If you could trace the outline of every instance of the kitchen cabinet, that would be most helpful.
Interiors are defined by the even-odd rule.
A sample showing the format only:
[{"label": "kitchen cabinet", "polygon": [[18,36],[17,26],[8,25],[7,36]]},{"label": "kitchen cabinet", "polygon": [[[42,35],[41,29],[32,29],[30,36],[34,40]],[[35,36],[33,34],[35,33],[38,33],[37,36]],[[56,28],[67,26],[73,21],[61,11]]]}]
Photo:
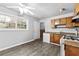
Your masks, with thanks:
[{"label": "kitchen cabinet", "polygon": [[[79,3],[76,3],[75,6],[75,10],[74,8],[75,15],[79,15]],[[73,26],[79,26],[79,22],[77,22],[75,23],[74,21]]]},{"label": "kitchen cabinet", "polygon": [[79,26],[79,22],[75,22],[77,23],[73,22],[73,27],[77,26],[78,28]]},{"label": "kitchen cabinet", "polygon": [[60,23],[60,19],[55,19],[54,22],[55,20],[55,25],[59,25]]},{"label": "kitchen cabinet", "polygon": [[79,23],[76,23],[76,24],[72,22],[72,17],[68,17],[64,18],[51,20],[51,27],[54,28],[59,25],[61,26],[64,25],[67,27],[65,28],[72,28],[74,26],[79,26]]},{"label": "kitchen cabinet", "polygon": [[55,28],[55,20],[51,20],[51,27],[54,28]]},{"label": "kitchen cabinet", "polygon": [[61,18],[60,20],[60,24],[66,24],[67,20],[66,22],[67,19],[65,18]]},{"label": "kitchen cabinet", "polygon": [[69,45],[65,45],[65,56],[79,56],[79,47],[77,47]]},{"label": "kitchen cabinet", "polygon": [[73,28],[75,25],[75,21],[73,24]]},{"label": "kitchen cabinet", "polygon": [[78,14],[79,12],[79,3],[76,3],[75,6],[75,11],[74,9],[75,14]]},{"label": "kitchen cabinet", "polygon": [[78,26],[79,28],[79,22],[74,24],[76,25],[74,26]]},{"label": "kitchen cabinet", "polygon": [[53,34],[53,42],[59,44],[60,42],[61,35],[59,34]]},{"label": "kitchen cabinet", "polygon": [[60,42],[61,35],[56,33],[54,33],[50,35],[50,42],[54,43],[59,44]]},{"label": "kitchen cabinet", "polygon": [[67,23],[66,24],[67,28],[72,28],[73,27],[72,18],[73,17],[67,17],[66,19]]}]

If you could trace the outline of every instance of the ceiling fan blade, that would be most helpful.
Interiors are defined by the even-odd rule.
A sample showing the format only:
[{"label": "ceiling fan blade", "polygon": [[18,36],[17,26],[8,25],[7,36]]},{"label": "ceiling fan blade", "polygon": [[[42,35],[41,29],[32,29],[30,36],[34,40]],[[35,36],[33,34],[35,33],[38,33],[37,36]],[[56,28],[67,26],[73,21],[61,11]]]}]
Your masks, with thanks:
[{"label": "ceiling fan blade", "polygon": [[24,13],[26,13],[27,15],[28,11],[31,15],[34,15],[34,13],[33,13],[29,10],[28,9],[24,9]]},{"label": "ceiling fan blade", "polygon": [[23,15],[24,11],[21,7],[19,7],[20,15]]},{"label": "ceiling fan blade", "polygon": [[28,6],[25,6],[21,3],[19,3],[19,6],[6,6],[9,8],[18,8],[20,12],[20,15],[23,15],[23,13],[27,13],[28,12],[32,15],[33,15],[35,14],[28,9],[36,9]]},{"label": "ceiling fan blade", "polygon": [[35,9],[35,8],[28,6],[26,6],[21,3],[19,3],[20,6],[27,9]]},{"label": "ceiling fan blade", "polygon": [[33,15],[34,15],[34,13],[27,9],[30,14]]}]

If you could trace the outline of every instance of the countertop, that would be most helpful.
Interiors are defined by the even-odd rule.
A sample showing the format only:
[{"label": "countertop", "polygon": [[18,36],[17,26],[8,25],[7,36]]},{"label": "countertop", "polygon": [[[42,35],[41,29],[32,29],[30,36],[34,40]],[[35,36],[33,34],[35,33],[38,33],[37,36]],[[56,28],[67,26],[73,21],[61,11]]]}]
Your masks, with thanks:
[{"label": "countertop", "polygon": [[61,32],[43,32],[45,33],[56,34],[61,34]]},{"label": "countertop", "polygon": [[69,45],[76,47],[79,47],[79,41],[75,40],[72,40],[68,39],[66,40],[65,40],[64,44]]},{"label": "countertop", "polygon": [[52,33],[59,34],[70,34],[70,35],[74,34],[75,36],[75,33],[71,33],[63,32],[43,32],[45,33],[49,33],[54,34]]}]

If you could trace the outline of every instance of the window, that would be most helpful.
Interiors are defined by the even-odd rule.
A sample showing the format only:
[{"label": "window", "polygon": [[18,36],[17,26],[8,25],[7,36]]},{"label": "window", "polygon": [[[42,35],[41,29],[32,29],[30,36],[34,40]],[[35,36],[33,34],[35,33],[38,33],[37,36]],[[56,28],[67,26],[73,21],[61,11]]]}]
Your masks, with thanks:
[{"label": "window", "polygon": [[26,29],[26,22],[22,20],[18,21],[17,22],[17,28],[22,29]]},{"label": "window", "polygon": [[2,28],[9,29],[27,29],[28,23],[27,25],[27,20],[26,20],[22,18],[11,17],[11,16],[0,15],[0,30],[1,28],[4,29]]}]

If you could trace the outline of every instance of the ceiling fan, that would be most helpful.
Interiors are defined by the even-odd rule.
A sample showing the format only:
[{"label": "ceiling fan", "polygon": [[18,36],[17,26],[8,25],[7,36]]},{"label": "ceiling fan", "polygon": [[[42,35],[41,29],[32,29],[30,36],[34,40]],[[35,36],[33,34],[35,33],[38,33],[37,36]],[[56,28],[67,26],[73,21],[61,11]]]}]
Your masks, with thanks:
[{"label": "ceiling fan", "polygon": [[21,3],[20,2],[18,6],[6,6],[9,8],[18,8],[20,13],[19,15],[23,15],[25,12],[25,14],[30,13],[31,15],[35,15],[34,14],[31,10],[36,9],[28,6],[26,6]]},{"label": "ceiling fan", "polygon": [[61,8],[59,11],[60,15],[64,13],[67,9],[65,8]]}]

